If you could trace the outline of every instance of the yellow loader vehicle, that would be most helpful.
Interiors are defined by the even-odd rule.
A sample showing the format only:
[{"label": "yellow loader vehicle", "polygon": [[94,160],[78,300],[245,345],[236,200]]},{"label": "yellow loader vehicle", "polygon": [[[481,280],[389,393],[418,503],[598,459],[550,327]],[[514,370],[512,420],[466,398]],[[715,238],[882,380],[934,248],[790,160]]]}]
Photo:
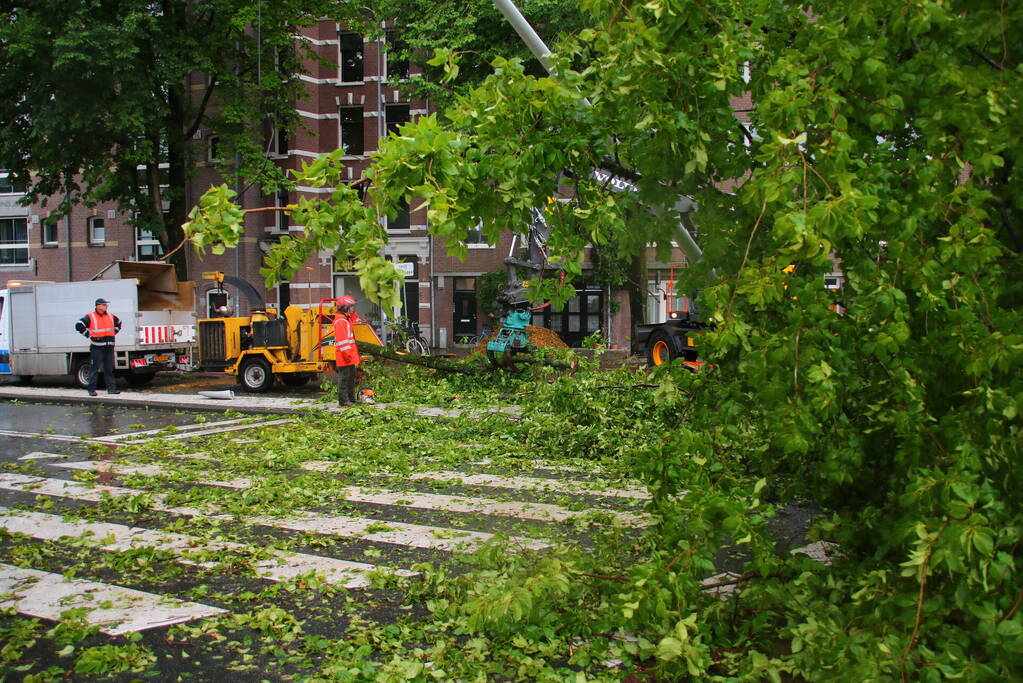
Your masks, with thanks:
[{"label": "yellow loader vehicle", "polygon": [[[198,367],[206,371],[221,371],[238,377],[241,387],[248,392],[268,392],[277,380],[290,387],[302,386],[319,373],[334,366],[333,317],[338,311],[333,299],[322,299],[316,308],[305,309],[292,305],[284,309],[283,314],[272,308],[267,308],[263,299],[251,285],[243,280],[220,272],[202,274],[204,278],[213,280],[221,287],[226,283],[238,288],[249,302],[250,315],[198,319]],[[382,342],[369,324],[360,321],[354,327],[356,340],[382,347]]]}]

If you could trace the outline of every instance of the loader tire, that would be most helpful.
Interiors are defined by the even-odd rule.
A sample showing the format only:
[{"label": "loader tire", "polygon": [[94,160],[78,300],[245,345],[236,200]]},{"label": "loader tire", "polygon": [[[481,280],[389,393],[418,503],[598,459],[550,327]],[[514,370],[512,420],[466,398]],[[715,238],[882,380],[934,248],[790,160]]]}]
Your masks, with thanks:
[{"label": "loader tire", "polygon": [[680,357],[682,353],[679,347],[681,341],[677,335],[665,330],[656,330],[651,333],[647,343],[647,358],[648,366],[655,367],[667,364]]},{"label": "loader tire", "polygon": [[239,379],[243,390],[253,393],[264,393],[270,390],[274,383],[274,378],[269,364],[264,358],[253,358],[245,362],[241,368],[239,375]]}]

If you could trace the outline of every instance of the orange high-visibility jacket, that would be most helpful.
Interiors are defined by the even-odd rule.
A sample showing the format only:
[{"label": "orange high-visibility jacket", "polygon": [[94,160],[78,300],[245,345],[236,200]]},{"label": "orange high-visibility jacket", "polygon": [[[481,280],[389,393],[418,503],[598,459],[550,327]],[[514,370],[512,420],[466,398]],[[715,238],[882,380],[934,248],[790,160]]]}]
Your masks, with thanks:
[{"label": "orange high-visibility jacket", "polygon": [[114,346],[116,332],[120,332],[121,322],[116,316],[109,312],[101,315],[95,311],[91,311],[80,319],[76,325],[78,331],[89,338],[91,346]]},{"label": "orange high-visibility jacket", "polygon": [[357,365],[361,362],[354,335],[353,320],[343,313],[336,316],[333,323],[336,366],[341,367]]}]

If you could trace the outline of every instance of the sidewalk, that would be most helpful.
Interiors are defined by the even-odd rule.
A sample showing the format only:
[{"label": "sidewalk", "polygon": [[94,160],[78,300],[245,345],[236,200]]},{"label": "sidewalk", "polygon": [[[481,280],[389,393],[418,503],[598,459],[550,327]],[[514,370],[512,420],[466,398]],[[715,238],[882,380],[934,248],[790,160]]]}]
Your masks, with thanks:
[{"label": "sidewalk", "polygon": [[[96,397],[89,397],[84,390],[73,388],[22,386],[0,386],[0,400],[16,400],[32,402],[88,404],[97,403],[108,405],[141,406],[157,408],[211,411],[233,411],[244,414],[293,414],[307,411],[340,412],[349,409],[340,407],[333,403],[293,397],[272,397],[236,392],[234,398],[226,400],[210,399],[198,394],[166,393],[146,391],[124,391],[114,396],[101,391]],[[463,416],[468,410],[431,407],[419,407],[416,412],[423,417],[452,418]],[[517,415],[519,410],[513,406],[503,409],[486,411]],[[408,406],[398,403],[368,405],[359,407],[382,409],[391,406]]]}]

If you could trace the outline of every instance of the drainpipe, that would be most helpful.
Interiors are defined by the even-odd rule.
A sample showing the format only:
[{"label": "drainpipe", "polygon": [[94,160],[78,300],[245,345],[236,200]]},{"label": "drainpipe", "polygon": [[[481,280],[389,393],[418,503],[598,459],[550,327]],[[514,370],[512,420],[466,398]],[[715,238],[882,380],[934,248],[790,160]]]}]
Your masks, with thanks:
[{"label": "drainpipe", "polygon": [[430,305],[430,314],[431,346],[437,349],[438,345],[436,322],[436,280],[433,274],[434,262],[434,238],[431,233],[428,237],[428,248],[430,275],[429,279]]},{"label": "drainpipe", "polygon": [[72,225],[70,195],[70,173],[66,174],[65,203],[67,211],[66,220],[67,250],[67,281],[72,283],[73,279],[72,256]]}]

